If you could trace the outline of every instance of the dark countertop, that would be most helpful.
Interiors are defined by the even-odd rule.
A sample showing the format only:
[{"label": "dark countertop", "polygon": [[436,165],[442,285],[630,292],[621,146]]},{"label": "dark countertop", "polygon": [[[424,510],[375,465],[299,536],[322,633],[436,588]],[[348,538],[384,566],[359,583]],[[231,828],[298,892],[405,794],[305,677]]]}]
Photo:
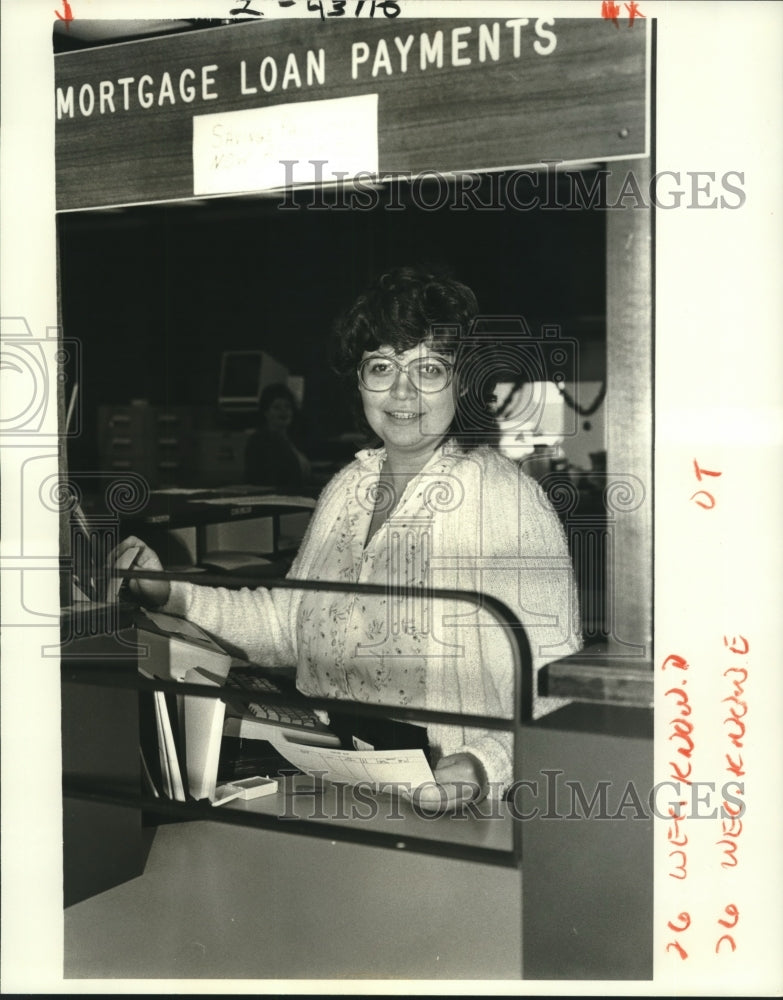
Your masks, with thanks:
[{"label": "dark countertop", "polygon": [[567,697],[579,701],[642,707],[653,707],[654,673],[652,658],[636,648],[609,642],[592,645],[575,654],[552,662],[542,668],[538,676],[539,695]]}]

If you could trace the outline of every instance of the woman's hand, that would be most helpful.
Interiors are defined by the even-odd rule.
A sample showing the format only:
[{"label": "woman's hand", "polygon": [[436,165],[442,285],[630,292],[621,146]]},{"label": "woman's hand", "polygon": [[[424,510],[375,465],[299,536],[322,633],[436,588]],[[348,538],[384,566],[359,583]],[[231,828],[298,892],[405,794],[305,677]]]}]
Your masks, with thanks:
[{"label": "woman's hand", "polygon": [[[133,536],[129,536],[118,545],[109,556],[109,568],[131,568],[141,570],[162,571],[163,567],[156,553],[141,540]],[[164,580],[143,580],[131,579],[127,581],[129,590],[142,604],[153,607],[161,606],[168,601],[170,593],[170,583]]]},{"label": "woman's hand", "polygon": [[487,791],[487,784],[483,767],[476,757],[468,753],[458,753],[443,757],[433,771],[437,786],[425,785],[416,790],[416,801],[433,808],[439,806],[445,811],[455,810],[461,804],[484,797]]}]

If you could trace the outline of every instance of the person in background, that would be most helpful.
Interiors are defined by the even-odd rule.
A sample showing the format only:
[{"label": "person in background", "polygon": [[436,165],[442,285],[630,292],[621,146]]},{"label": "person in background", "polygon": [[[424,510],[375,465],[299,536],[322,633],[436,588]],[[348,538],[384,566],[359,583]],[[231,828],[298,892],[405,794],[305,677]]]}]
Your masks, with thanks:
[{"label": "person in background", "polygon": [[[367,424],[378,440],[378,447],[363,449],[324,488],[289,576],[300,579],[398,585],[423,592],[421,597],[265,589],[233,591],[174,582],[134,580],[130,586],[143,600],[190,619],[243,649],[251,661],[271,666],[297,665],[297,687],[307,695],[387,705],[393,721],[395,705],[512,717],[513,667],[509,637],[490,614],[460,601],[429,598],[426,587],[480,591],[501,599],[525,625],[535,668],[580,648],[577,600],[567,547],[560,523],[537,483],[485,441],[492,424],[486,376],[492,364],[492,344],[470,335],[479,309],[473,291],[451,277],[406,266],[383,274],[336,323],[337,368],[358,398]],[[426,738],[441,806],[451,807],[470,796],[501,795],[513,779],[511,733],[465,725],[428,724]],[[139,568],[160,568],[156,554],[145,547],[136,563]],[[535,698],[534,717],[564,704],[555,699]],[[143,543],[128,538],[119,548]]]},{"label": "person in background", "polygon": [[265,386],[259,402],[260,425],[248,442],[245,454],[245,478],[248,483],[273,486],[278,491],[293,494],[307,492],[311,484],[311,467],[307,458],[294,443],[291,437],[291,430],[297,411],[296,399],[290,389],[281,382]]}]

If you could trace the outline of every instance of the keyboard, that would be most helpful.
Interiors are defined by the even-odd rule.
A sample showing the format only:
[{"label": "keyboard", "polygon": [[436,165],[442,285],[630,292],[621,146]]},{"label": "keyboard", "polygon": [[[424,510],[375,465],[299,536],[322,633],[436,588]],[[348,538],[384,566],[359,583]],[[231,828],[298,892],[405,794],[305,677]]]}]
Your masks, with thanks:
[{"label": "keyboard", "polygon": [[[278,703],[274,704],[265,704],[261,702],[250,702],[246,707],[254,716],[260,720],[283,725],[290,725],[310,729],[324,729],[323,725],[314,713],[306,708],[298,706]],[[251,695],[257,695],[262,699],[264,694],[289,694],[270,678],[260,674],[254,667],[233,667],[228,674],[225,685],[227,689],[235,688]]]}]

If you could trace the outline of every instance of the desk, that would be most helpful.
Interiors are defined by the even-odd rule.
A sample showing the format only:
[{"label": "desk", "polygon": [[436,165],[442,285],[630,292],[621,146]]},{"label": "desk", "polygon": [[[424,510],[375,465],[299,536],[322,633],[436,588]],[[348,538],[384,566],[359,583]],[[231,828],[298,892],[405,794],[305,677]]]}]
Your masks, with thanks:
[{"label": "desk", "polygon": [[[384,810],[367,820],[367,802],[356,793],[326,785],[321,794],[304,775],[307,795],[295,781],[270,798],[218,808],[199,806],[209,818],[263,812],[265,828],[239,830],[195,819],[159,827],[145,873],[71,907],[66,914],[66,961],[72,975],[138,975],[180,978],[195,975],[187,958],[195,940],[204,952],[202,976],[220,976],[229,952],[234,978],[283,975],[259,965],[259,933],[280,955],[284,975],[396,977],[458,976],[546,979],[645,979],[652,975],[652,816],[628,812],[627,788],[634,785],[636,801],[647,802],[652,786],[652,711],[647,707],[576,702],[519,729],[522,783],[507,803],[481,803],[461,816],[426,817],[407,806],[392,816]],[[107,659],[111,636],[68,644],[75,672],[80,659]],[[134,663],[136,649],[127,643],[110,664],[112,675],[121,662]],[[312,819],[327,824],[326,839],[307,836]],[[508,852],[521,832],[522,872]],[[383,831],[391,843],[377,847],[377,831]],[[129,799],[110,795],[109,800],[126,808]],[[346,940],[331,944],[336,927]],[[448,960],[448,972],[433,963]],[[475,850],[466,861],[465,844]]]},{"label": "desk", "polygon": [[[143,876],[68,908],[65,913],[65,975],[69,978],[494,978],[519,979],[521,963],[521,873],[517,870],[311,837],[204,822],[168,824],[158,828]],[[441,835],[487,846],[508,847],[511,820],[423,819],[404,806],[404,818],[369,821],[371,827],[380,825],[423,836]],[[242,804],[238,808],[291,813],[292,800],[280,792],[277,796]],[[313,799],[301,800],[299,814]]]},{"label": "desk", "polygon": [[140,524],[156,524],[174,528],[263,516],[278,516],[299,511],[311,512],[316,503],[308,498],[288,497],[275,493],[271,488],[249,485],[201,490],[177,491],[158,490],[152,492],[144,508],[134,512],[125,519]]},{"label": "desk", "polygon": [[[261,487],[248,486],[222,490],[194,491],[185,494],[160,491],[153,493],[144,509],[125,519],[125,526],[142,537],[150,535],[150,529],[176,530],[186,528],[195,528],[195,562],[199,561],[206,552],[230,548],[241,548],[250,541],[246,551],[274,557],[291,548],[296,549],[315,505],[314,501],[307,498],[288,498]],[[237,537],[235,525],[244,521],[255,521],[252,541]],[[282,545],[285,533],[281,523],[285,517],[301,521],[292,538]],[[268,531],[259,530],[263,521],[268,522]],[[226,536],[222,538],[219,530],[222,525]],[[234,542],[225,544],[232,537]]]},{"label": "desk", "polygon": [[[216,489],[160,490],[147,494],[142,491],[121,509],[108,491],[102,500],[97,494],[84,498],[84,509],[94,535],[103,537],[101,551],[110,549],[122,536],[137,535],[157,551],[166,568],[198,566],[206,554],[237,550],[272,560],[266,575],[284,575],[299,544],[316,503],[310,497],[290,497],[274,493],[270,488],[249,485]],[[72,530],[78,533],[82,529],[75,524]],[[72,551],[79,547],[72,543]]]},{"label": "desk", "polygon": [[[354,799],[348,793],[341,807],[326,795],[323,810],[336,824],[399,831],[401,841],[411,835],[508,850],[514,823],[524,822],[522,870],[494,865],[285,833],[285,820],[274,830],[242,828],[198,821],[159,826],[143,875],[71,907],[65,912],[65,972],[69,978],[463,978],[526,979],[643,979],[652,977],[652,819],[554,819],[546,817],[546,792],[541,786],[538,815],[521,821],[501,802],[476,816],[424,818],[405,805],[403,819],[378,816],[368,822],[344,817]],[[589,798],[596,781],[610,781],[612,808],[630,780],[645,794],[652,782],[652,728],[650,711],[616,706],[571,705],[525,728],[525,780],[542,782],[545,771],[561,771],[555,806],[565,816],[571,807],[565,780],[580,781]],[[272,797],[222,808],[304,816],[315,800],[310,796],[293,798],[290,787]],[[518,812],[531,810],[530,797],[519,797]]]}]

